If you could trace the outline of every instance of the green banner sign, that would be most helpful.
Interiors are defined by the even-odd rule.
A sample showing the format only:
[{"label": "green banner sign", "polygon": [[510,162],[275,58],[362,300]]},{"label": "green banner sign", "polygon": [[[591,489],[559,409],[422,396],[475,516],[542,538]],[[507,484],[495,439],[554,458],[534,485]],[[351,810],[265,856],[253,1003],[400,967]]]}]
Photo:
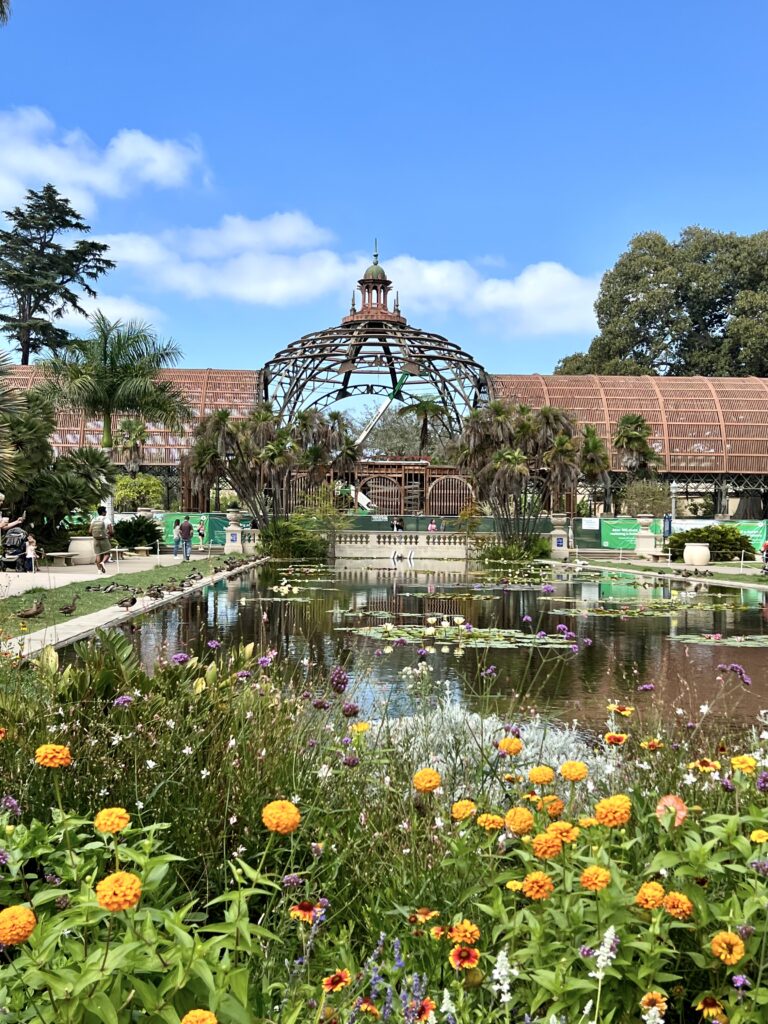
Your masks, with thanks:
[{"label": "green banner sign", "polygon": [[[637,520],[632,518],[617,518],[611,519],[601,518],[600,523],[600,531],[601,547],[613,549],[634,550],[637,536],[640,526]],[[654,520],[649,528],[653,534],[660,534],[662,529],[661,520]]]}]

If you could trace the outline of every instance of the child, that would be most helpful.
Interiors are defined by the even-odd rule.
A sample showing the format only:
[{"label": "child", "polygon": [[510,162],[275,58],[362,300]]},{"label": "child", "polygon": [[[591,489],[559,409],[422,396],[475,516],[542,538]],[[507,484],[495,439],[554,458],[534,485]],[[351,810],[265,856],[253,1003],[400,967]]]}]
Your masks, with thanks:
[{"label": "child", "polygon": [[35,559],[37,558],[36,549],[36,542],[34,536],[30,533],[26,537],[25,556],[25,571],[35,573]]},{"label": "child", "polygon": [[174,558],[179,556],[182,540],[180,527],[181,523],[180,519],[175,519],[173,526],[173,554]]}]

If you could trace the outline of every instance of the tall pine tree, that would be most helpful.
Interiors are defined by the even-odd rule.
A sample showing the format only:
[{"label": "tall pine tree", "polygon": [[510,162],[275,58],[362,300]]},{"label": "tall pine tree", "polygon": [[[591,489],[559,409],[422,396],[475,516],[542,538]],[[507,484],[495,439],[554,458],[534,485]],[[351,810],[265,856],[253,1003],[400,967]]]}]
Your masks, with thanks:
[{"label": "tall pine tree", "polygon": [[67,344],[70,335],[54,323],[70,310],[83,312],[80,302],[83,293],[93,298],[97,295],[91,283],[116,265],[104,256],[108,249],[105,244],[80,238],[67,246],[60,237],[68,232],[88,233],[90,228],[66,198],[60,195],[53,185],[47,184],[40,191],[28,190],[24,206],[4,212],[11,227],[0,231],[0,301],[0,328],[18,348],[22,365],[28,365],[31,355],[46,349],[54,352]]}]

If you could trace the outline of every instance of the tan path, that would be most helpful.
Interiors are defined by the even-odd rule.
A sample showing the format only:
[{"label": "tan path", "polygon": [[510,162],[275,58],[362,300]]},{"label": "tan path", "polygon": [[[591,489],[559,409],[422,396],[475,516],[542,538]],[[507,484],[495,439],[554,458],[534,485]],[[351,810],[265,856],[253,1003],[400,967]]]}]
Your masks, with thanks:
[{"label": "tan path", "polygon": [[[606,560],[600,559],[593,561],[579,559],[569,562],[541,559],[554,568],[568,568],[572,571],[578,567],[591,571],[598,571],[604,574],[624,573],[646,579],[656,576],[659,580],[679,582],[687,585],[706,584],[735,589],[747,588],[753,590],[768,592],[768,576],[756,577],[760,571],[761,563],[754,562],[746,563],[742,580],[739,563],[712,563],[704,568],[712,571],[712,577],[692,576],[680,575],[687,567],[681,563],[672,563],[672,566],[679,565],[680,571],[670,571],[667,563],[654,564],[640,559]],[[574,573],[574,580],[578,582],[578,573]]]},{"label": "tan path", "polygon": [[[44,648],[50,646],[56,647],[63,646],[84,638],[97,629],[115,626],[146,612],[177,601],[186,594],[192,593],[216,581],[236,576],[244,571],[243,567],[237,569],[217,572],[196,582],[181,594],[173,593],[156,600],[139,595],[135,606],[128,611],[116,610],[115,605],[80,617],[67,619],[57,624],[11,638],[0,644],[0,649],[11,653],[29,656],[38,653]],[[143,567],[147,569],[156,567],[156,558],[135,559],[135,561],[148,563]],[[265,562],[269,559],[265,557],[249,563],[248,568]],[[171,555],[166,565],[175,564]],[[71,576],[63,582],[73,582]],[[201,555],[198,561],[208,557]],[[132,564],[132,571],[137,571]]]}]

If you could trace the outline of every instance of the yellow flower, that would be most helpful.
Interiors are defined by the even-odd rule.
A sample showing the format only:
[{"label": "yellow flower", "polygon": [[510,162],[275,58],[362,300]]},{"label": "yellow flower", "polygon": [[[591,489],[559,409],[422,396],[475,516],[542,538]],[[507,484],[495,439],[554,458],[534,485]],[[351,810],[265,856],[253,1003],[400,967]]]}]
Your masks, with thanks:
[{"label": "yellow flower", "polygon": [[30,937],[37,923],[36,915],[29,907],[17,905],[8,907],[0,911],[0,943],[9,946],[22,943]]},{"label": "yellow flower", "polygon": [[580,876],[580,883],[583,888],[592,891],[599,891],[607,887],[611,881],[611,874],[609,870],[604,867],[597,865],[592,865],[583,870]]},{"label": "yellow flower", "polygon": [[114,912],[130,909],[138,904],[142,891],[141,881],[136,875],[129,872],[117,871],[107,876],[96,885],[96,895],[98,904],[104,909]]},{"label": "yellow flower", "polygon": [[623,746],[629,738],[628,734],[615,732],[609,732],[604,735],[604,740],[608,746]]},{"label": "yellow flower", "polygon": [[130,816],[124,808],[120,807],[115,807],[104,809],[97,814],[94,820],[94,826],[97,831],[104,833],[109,833],[114,834],[119,832],[130,824],[131,820]]},{"label": "yellow flower", "polygon": [[522,891],[523,887],[523,882],[518,880],[511,880],[506,883],[505,888],[511,891],[516,892]]},{"label": "yellow flower", "polygon": [[651,881],[642,884],[635,897],[635,904],[645,909],[656,909],[663,904],[666,894],[664,887],[659,882]]},{"label": "yellow flower", "polygon": [[522,885],[522,890],[525,896],[533,900],[542,900],[548,898],[554,890],[554,883],[551,877],[544,872],[540,871],[535,871],[526,875]]},{"label": "yellow flower", "polygon": [[350,726],[350,732],[354,734],[360,734],[369,731],[371,727],[370,723],[366,721],[362,721],[354,723]]},{"label": "yellow flower", "polygon": [[750,840],[756,843],[760,843],[760,844],[768,842],[768,832],[764,829],[756,829],[751,832],[750,836]]},{"label": "yellow flower", "polygon": [[588,767],[583,761],[566,761],[559,767],[559,773],[564,780],[571,782],[577,782],[582,781],[588,777]]},{"label": "yellow flower", "polygon": [[517,835],[526,835],[531,831],[534,825],[534,817],[532,813],[529,809],[522,807],[513,807],[508,810],[505,816],[505,825],[508,831]]},{"label": "yellow flower", "polygon": [[70,766],[72,762],[72,757],[68,746],[53,744],[44,744],[37,748],[35,752],[35,760],[38,765],[49,768],[57,768]]},{"label": "yellow flower", "polygon": [[345,969],[338,969],[332,974],[322,979],[322,987],[326,993],[330,993],[339,991],[350,984],[352,979],[349,970]]},{"label": "yellow flower", "polygon": [[477,806],[472,800],[464,799],[455,802],[452,806],[451,811],[451,816],[454,821],[463,821],[473,816],[477,810]]},{"label": "yellow flower", "polygon": [[460,922],[449,927],[448,930],[448,939],[455,945],[464,945],[469,946],[474,945],[479,941],[480,935],[480,928],[466,918]]},{"label": "yellow flower", "polygon": [[543,765],[538,765],[531,768],[528,773],[528,779],[532,784],[541,785],[547,785],[553,782],[554,778],[554,772],[550,767]]},{"label": "yellow flower", "polygon": [[578,827],[567,821],[554,821],[549,824],[545,831],[550,834],[555,835],[565,844],[573,843],[578,838],[580,831]]},{"label": "yellow flower", "polygon": [[581,817],[578,822],[579,826],[584,829],[595,827],[601,825],[595,817],[588,816],[586,817]]},{"label": "yellow flower", "polygon": [[504,818],[496,814],[485,813],[478,816],[477,821],[477,825],[487,831],[496,831],[504,828],[505,822]]},{"label": "yellow flower", "polygon": [[480,958],[480,954],[476,949],[457,945],[453,947],[449,955],[449,961],[455,970],[470,970],[476,966]]},{"label": "yellow flower", "polygon": [[668,1007],[667,1001],[664,995],[657,991],[650,991],[643,996],[639,1004],[642,1010],[646,1011],[652,1009],[656,1009],[660,1018],[666,1014]]},{"label": "yellow flower", "polygon": [[615,713],[625,717],[629,717],[634,713],[635,709],[633,706],[625,706],[627,705],[613,703],[607,706],[607,711],[610,713]]},{"label": "yellow flower", "polygon": [[719,761],[715,760],[710,760],[705,758],[701,758],[688,764],[688,770],[696,770],[701,773],[708,774],[720,771],[721,765]]},{"label": "yellow flower", "polygon": [[441,778],[438,772],[430,768],[424,768],[419,770],[413,775],[412,782],[415,789],[419,792],[425,793],[432,792],[438,788],[441,784]]},{"label": "yellow flower", "polygon": [[739,771],[745,774],[754,774],[757,766],[757,762],[755,758],[749,755],[739,755],[731,758],[731,764],[734,771]]},{"label": "yellow flower", "polygon": [[726,965],[731,966],[739,962],[745,955],[745,947],[744,943],[738,934],[730,931],[718,931],[712,939],[710,945],[712,954]]},{"label": "yellow flower", "polygon": [[640,743],[641,748],[650,751],[656,751],[664,748],[665,744],[659,738],[651,738]]},{"label": "yellow flower", "polygon": [[562,851],[562,840],[557,836],[546,832],[540,833],[533,837],[531,844],[534,855],[541,859],[551,859],[557,857]]},{"label": "yellow flower", "polygon": [[631,800],[626,794],[620,794],[603,799],[598,802],[595,808],[595,816],[600,824],[609,827],[618,827],[627,824],[631,816]]},{"label": "yellow flower", "polygon": [[727,1018],[723,1017],[724,1009],[723,1004],[713,996],[705,996],[696,1004],[695,1009],[701,1013],[704,1019],[718,1018],[723,1024],[727,1024]]},{"label": "yellow flower", "polygon": [[188,1012],[181,1020],[181,1024],[218,1024],[218,1019],[212,1012],[200,1009],[195,1009]]},{"label": "yellow flower", "polygon": [[680,892],[675,891],[671,891],[664,896],[663,904],[664,910],[669,914],[679,920],[687,920],[693,912],[693,904],[689,898]]},{"label": "yellow flower", "polygon": [[263,823],[269,831],[285,835],[291,834],[297,829],[301,821],[301,815],[298,808],[291,801],[283,800],[277,800],[269,803],[263,807],[261,814]]},{"label": "yellow flower", "polygon": [[509,756],[513,756],[519,754],[523,749],[523,743],[519,738],[512,736],[501,738],[498,743],[498,749],[500,753]]}]

